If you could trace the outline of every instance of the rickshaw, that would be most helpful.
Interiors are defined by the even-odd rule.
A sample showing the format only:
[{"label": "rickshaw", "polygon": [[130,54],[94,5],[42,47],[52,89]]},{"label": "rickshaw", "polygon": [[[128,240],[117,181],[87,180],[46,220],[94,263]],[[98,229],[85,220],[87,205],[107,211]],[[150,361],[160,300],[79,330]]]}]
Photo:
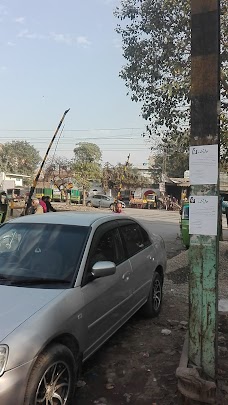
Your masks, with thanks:
[{"label": "rickshaw", "polygon": [[157,198],[156,194],[149,194],[146,196],[147,204],[147,208],[150,209],[156,209],[157,207]]},{"label": "rickshaw", "polygon": [[183,243],[187,249],[189,248],[190,244],[189,225],[189,202],[184,202],[182,207],[180,210],[180,214],[181,216],[180,221],[180,225],[181,235]]}]

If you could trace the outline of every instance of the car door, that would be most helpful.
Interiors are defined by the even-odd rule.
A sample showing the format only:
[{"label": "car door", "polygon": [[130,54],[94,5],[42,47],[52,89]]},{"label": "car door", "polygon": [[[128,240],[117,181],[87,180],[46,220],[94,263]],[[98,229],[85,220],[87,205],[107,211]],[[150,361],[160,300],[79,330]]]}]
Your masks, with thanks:
[{"label": "car door", "polygon": [[155,255],[155,251],[150,239],[146,231],[139,224],[134,221],[126,220],[124,225],[120,226],[121,237],[122,235],[123,240],[131,266],[133,272],[130,279],[131,283],[130,282],[133,293],[133,297],[132,301],[134,306],[139,307],[145,302],[148,297],[149,292],[153,275],[156,265]]},{"label": "car door", "polygon": [[92,198],[92,205],[97,208],[98,207],[100,207],[101,197],[101,195],[94,195]]},{"label": "car door", "polygon": [[109,208],[112,203],[113,205],[114,200],[113,202],[113,198],[106,196],[101,196],[101,207],[105,208]]},{"label": "car door", "polygon": [[[122,322],[127,306],[124,302],[129,301],[132,295],[132,291],[129,285],[127,277],[131,271],[130,261],[126,259],[121,239],[118,232],[116,221],[112,221],[99,227],[94,235],[89,254],[82,283],[82,291],[84,298],[84,318],[86,323],[88,335],[87,336],[86,349],[84,355],[85,359],[96,350],[108,337],[112,335]],[[98,261],[105,261],[103,260],[111,261],[116,264],[116,273],[110,276],[104,277],[98,279],[92,280],[90,275],[92,266]],[[123,279],[124,273],[126,275]]]}]

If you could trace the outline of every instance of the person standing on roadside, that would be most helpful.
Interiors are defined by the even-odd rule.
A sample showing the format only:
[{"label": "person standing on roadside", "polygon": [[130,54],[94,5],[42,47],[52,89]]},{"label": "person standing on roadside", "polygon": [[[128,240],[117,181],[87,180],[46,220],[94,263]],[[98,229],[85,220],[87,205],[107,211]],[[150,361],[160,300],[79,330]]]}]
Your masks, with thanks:
[{"label": "person standing on roadside", "polygon": [[47,208],[46,203],[43,199],[43,196],[42,199],[39,200],[39,204],[41,205],[43,209],[43,213],[46,213],[47,212]]},{"label": "person standing on roadside", "polygon": [[114,213],[122,213],[122,204],[119,202],[117,202],[114,206]]},{"label": "person standing on roadside", "polygon": [[45,212],[51,212],[49,211],[56,212],[56,209],[52,206],[51,202],[51,198],[48,196],[44,196],[43,195],[42,200],[46,205],[47,211]]},{"label": "person standing on roadside", "polygon": [[44,213],[43,208],[40,204],[40,203],[39,199],[35,198],[32,201],[32,206],[33,212],[31,213],[36,214],[42,214]]},{"label": "person standing on roadside", "polygon": [[227,222],[227,228],[228,226],[228,205],[225,209],[225,213]]},{"label": "person standing on roadside", "polygon": [[222,205],[222,206],[225,210],[226,219],[227,223],[227,228],[228,226],[228,201],[224,201],[224,200],[223,198]]}]

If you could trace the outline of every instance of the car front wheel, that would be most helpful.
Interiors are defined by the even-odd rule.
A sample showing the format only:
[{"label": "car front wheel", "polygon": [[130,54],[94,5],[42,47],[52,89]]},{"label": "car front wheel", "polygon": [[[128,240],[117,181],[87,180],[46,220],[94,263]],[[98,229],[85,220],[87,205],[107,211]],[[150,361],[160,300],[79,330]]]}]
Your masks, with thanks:
[{"label": "car front wheel", "polygon": [[52,346],[42,353],[38,358],[31,373],[26,392],[24,405],[44,405],[48,404],[63,405],[71,405],[73,398],[76,384],[77,370],[72,352],[66,347],[60,344],[57,344]]},{"label": "car front wheel", "polygon": [[157,272],[155,272],[154,275],[150,291],[147,302],[145,304],[142,309],[145,316],[150,317],[155,317],[159,315],[161,309],[162,303],[162,279],[161,275]]}]

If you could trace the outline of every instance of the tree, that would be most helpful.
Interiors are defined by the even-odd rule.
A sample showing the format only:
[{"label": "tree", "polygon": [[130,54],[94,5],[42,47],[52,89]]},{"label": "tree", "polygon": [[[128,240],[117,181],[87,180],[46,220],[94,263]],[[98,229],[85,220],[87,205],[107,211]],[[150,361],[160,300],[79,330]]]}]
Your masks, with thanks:
[{"label": "tree", "polygon": [[46,163],[45,168],[43,171],[44,181],[50,182],[62,192],[63,191],[65,195],[66,201],[68,201],[68,194],[67,192],[68,188],[68,184],[72,182],[73,175],[72,160],[68,159],[64,157],[56,157],[53,159],[51,159]]},{"label": "tree", "polygon": [[[131,93],[131,100],[142,103],[142,116],[148,122],[146,135],[153,139],[159,135],[175,138],[178,134],[182,135],[189,126],[190,106],[190,63],[191,59],[190,52],[190,2],[183,0],[122,0],[120,7],[116,9],[115,14],[120,22],[117,27],[117,32],[122,36],[123,54],[127,62],[119,74],[124,79],[127,87]],[[222,70],[221,77],[221,115],[225,123],[222,127],[223,153],[221,157],[223,162],[228,154],[228,149],[225,140],[227,136],[228,76],[228,44],[227,40],[228,26],[228,7],[227,0],[221,0],[221,66]]]},{"label": "tree", "polygon": [[33,177],[36,168],[41,159],[38,151],[30,144],[26,141],[13,141],[4,144],[1,146],[0,155],[0,168],[2,171],[21,174],[27,175]]},{"label": "tree", "polygon": [[101,178],[101,163],[100,163],[102,155],[100,149],[96,144],[83,142],[85,143],[79,143],[77,147],[73,150],[75,155],[73,166],[74,176],[79,186],[81,186],[83,190],[83,203],[85,206],[85,192],[89,191],[90,185],[92,181],[97,180]]},{"label": "tree", "polygon": [[111,166],[109,163],[105,163],[103,170],[102,181],[103,188],[106,190],[111,187],[117,193],[121,184],[122,184],[122,188],[129,189],[134,189],[139,187],[150,186],[151,182],[139,173],[139,170],[130,163],[125,170],[125,165],[120,163],[115,166]]},{"label": "tree", "polygon": [[157,184],[158,183],[162,182],[162,175],[164,174],[170,177],[183,178],[184,174],[184,171],[188,169],[189,163],[189,153],[182,153],[178,152],[174,153],[168,150],[162,154],[157,155],[154,157],[154,161],[150,168],[152,176]]},{"label": "tree", "polygon": [[166,136],[161,139],[159,143],[155,148],[155,155],[153,164],[151,166],[151,171],[152,175],[156,181],[158,183],[162,181],[162,174],[165,174],[169,177],[183,177],[185,170],[188,170],[189,166],[189,131],[185,131],[182,135],[178,131],[175,136]]}]

